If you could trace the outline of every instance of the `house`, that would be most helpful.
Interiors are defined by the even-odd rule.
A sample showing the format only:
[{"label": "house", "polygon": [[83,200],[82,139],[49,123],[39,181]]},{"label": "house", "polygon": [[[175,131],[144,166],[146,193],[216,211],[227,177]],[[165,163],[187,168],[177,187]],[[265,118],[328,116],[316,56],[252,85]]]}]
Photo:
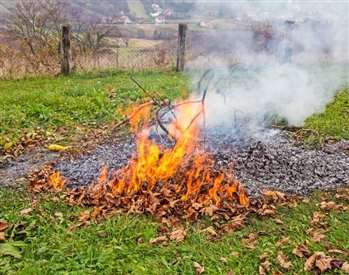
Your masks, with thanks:
[{"label": "house", "polygon": [[129,24],[133,22],[129,19],[129,17],[128,16],[124,15],[120,17],[119,22],[125,24]]},{"label": "house", "polygon": [[155,18],[155,23],[158,24],[165,24],[166,22],[166,20],[164,16],[159,16]]},{"label": "house", "polygon": [[154,18],[155,18],[162,14],[162,12],[158,11],[154,13],[150,13],[150,16]]},{"label": "house", "polygon": [[164,16],[168,16],[169,17],[173,15],[174,11],[172,8],[168,8],[163,11]]},{"label": "house", "polygon": [[212,25],[209,20],[206,19],[200,22],[200,26],[206,28],[212,28]]}]

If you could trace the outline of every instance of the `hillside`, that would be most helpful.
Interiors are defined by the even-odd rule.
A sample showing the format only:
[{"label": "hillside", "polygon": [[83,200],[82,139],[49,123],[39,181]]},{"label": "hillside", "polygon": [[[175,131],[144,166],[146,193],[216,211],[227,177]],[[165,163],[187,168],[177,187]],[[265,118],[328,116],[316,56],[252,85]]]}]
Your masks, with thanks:
[{"label": "hillside", "polygon": [[[132,16],[141,18],[145,18],[149,17],[149,13],[154,11],[152,7],[153,4],[157,4],[160,8],[165,9],[171,8],[178,13],[188,13],[193,10],[196,1],[180,1],[180,2],[173,0],[136,0],[138,1],[130,0],[106,0],[102,1],[80,0],[68,0],[72,7],[73,8],[77,8],[87,14],[90,14],[97,17],[110,16],[120,16],[120,14],[132,15]],[[19,1],[15,0],[5,0],[0,2],[0,24],[5,24],[6,19],[11,13],[14,10],[15,6]]]}]

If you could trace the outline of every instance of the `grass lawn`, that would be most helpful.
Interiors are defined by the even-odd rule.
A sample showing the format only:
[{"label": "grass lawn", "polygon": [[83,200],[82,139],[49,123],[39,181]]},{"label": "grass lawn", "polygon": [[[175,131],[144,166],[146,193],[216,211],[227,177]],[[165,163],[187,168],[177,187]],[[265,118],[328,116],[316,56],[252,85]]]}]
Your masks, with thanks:
[{"label": "grass lawn", "polygon": [[[60,197],[60,193],[50,194],[46,193],[36,194],[30,193],[25,183],[19,190],[0,188],[0,274],[292,274],[310,274],[328,271],[337,274],[349,274],[349,238],[347,231],[349,220],[349,188],[314,193],[311,198],[292,200],[285,205],[275,204],[276,214],[263,216],[249,215],[241,230],[229,232],[212,228],[214,221],[199,218],[195,223],[183,222],[180,226],[187,233],[182,241],[156,242],[157,238],[173,233],[173,229],[157,222],[153,216],[119,214],[109,218],[97,221],[89,218],[95,209],[67,205]],[[108,71],[87,73],[70,77],[44,78],[0,81],[0,158],[4,153],[11,154],[23,141],[24,133],[32,133],[31,138],[36,141],[35,146],[53,142],[65,145],[78,144],[87,136],[94,140],[94,133],[109,135],[113,125],[122,119],[122,110],[135,103],[147,102],[151,99],[130,80],[131,73],[120,71]],[[303,131],[296,134],[310,141],[349,139],[348,127],[349,92],[348,88],[336,95],[335,101],[327,106],[326,111],[307,120]],[[145,89],[170,99],[188,96],[188,79],[179,73],[140,72],[131,74]]]}]

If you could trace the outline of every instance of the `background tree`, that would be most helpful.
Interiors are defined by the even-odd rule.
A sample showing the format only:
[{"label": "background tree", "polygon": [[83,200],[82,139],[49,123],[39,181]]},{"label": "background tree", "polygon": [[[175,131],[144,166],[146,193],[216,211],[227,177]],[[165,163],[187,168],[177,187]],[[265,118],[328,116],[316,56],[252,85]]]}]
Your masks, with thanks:
[{"label": "background tree", "polygon": [[34,1],[30,0],[22,0],[16,4],[13,16],[9,17],[7,21],[7,26],[10,32],[14,33],[23,43],[29,47],[33,55],[44,48],[52,45],[52,40],[58,41],[61,33],[60,26],[63,23],[67,22],[66,9],[67,11],[68,5],[67,0],[38,0]]}]

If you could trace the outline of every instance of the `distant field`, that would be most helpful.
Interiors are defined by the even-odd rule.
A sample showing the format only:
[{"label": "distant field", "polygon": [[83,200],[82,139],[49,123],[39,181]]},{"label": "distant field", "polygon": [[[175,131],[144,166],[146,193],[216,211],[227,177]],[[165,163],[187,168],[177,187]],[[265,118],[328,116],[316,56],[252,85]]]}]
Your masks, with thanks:
[{"label": "distant field", "polygon": [[135,14],[138,17],[143,17],[144,19],[148,18],[148,15],[144,7],[143,3],[139,0],[127,0],[127,3],[131,14]]}]

